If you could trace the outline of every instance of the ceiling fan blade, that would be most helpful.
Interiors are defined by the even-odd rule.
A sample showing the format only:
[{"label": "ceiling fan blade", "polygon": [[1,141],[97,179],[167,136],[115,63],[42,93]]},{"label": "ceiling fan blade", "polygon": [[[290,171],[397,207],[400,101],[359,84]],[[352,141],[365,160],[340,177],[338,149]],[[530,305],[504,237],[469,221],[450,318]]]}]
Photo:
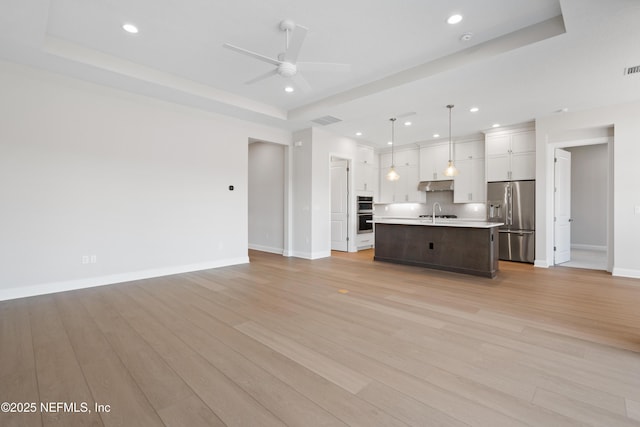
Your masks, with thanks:
[{"label": "ceiling fan blade", "polygon": [[292,32],[291,38],[289,42],[287,50],[284,56],[284,61],[295,64],[299,55],[301,48],[307,33],[307,28],[299,25],[296,25],[295,29]]},{"label": "ceiling fan blade", "polygon": [[226,43],[222,45],[224,47],[237,52],[254,58],[267,63],[277,66],[281,64],[282,62],[276,59],[270,58],[265,56],[245,49]]},{"label": "ceiling fan blade", "polygon": [[348,72],[352,69],[350,64],[335,63],[314,62],[300,62],[296,64],[300,69],[311,71],[336,72]]},{"label": "ceiling fan blade", "polygon": [[250,85],[257,82],[265,79],[274,75],[277,75],[278,73],[277,69],[274,69],[257,77],[246,82],[245,83],[245,84]]},{"label": "ceiling fan blade", "polygon": [[312,89],[310,85],[307,81],[301,74],[297,73],[291,77],[295,85],[299,88],[304,92],[310,92]]}]

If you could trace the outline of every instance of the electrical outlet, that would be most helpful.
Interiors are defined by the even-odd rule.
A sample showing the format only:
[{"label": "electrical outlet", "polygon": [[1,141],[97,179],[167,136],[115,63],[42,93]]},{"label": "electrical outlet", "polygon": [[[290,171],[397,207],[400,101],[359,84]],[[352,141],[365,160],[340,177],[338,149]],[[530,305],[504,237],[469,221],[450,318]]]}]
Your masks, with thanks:
[{"label": "electrical outlet", "polygon": [[82,264],[89,264],[89,256],[87,255],[83,255],[81,259]]},{"label": "electrical outlet", "polygon": [[90,258],[90,262],[91,264],[95,264],[97,261],[97,256],[95,255],[91,255]]}]

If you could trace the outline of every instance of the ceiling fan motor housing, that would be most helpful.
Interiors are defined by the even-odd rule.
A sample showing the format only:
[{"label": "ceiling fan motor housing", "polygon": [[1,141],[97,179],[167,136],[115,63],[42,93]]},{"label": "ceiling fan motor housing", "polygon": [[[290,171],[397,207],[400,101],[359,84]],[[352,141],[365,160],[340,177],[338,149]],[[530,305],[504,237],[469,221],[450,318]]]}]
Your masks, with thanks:
[{"label": "ceiling fan motor housing", "polygon": [[294,76],[297,72],[297,66],[294,64],[287,62],[282,62],[278,67],[278,74],[279,74],[284,77],[290,77]]}]

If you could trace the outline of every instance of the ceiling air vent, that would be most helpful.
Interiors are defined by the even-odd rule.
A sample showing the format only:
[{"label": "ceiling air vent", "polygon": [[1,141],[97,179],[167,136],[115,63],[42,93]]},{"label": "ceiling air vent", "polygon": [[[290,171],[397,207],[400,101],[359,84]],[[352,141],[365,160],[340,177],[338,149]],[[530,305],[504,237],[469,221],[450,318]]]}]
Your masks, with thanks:
[{"label": "ceiling air vent", "polygon": [[332,116],[327,115],[316,119],[312,120],[311,121],[322,126],[324,126],[342,121],[342,120]]},{"label": "ceiling air vent", "polygon": [[627,75],[638,73],[640,73],[640,65],[639,65],[637,66],[636,66],[625,68],[625,70],[624,74]]}]

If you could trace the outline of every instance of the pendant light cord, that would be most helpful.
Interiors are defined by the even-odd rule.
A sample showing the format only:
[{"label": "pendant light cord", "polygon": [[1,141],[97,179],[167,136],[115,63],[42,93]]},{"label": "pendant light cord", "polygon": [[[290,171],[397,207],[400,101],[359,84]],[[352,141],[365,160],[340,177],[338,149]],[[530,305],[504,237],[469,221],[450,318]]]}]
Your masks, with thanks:
[{"label": "pendant light cord", "polygon": [[396,119],[397,118],[391,118],[390,120],[392,124],[391,134],[392,150],[391,155],[392,153],[392,167],[395,167],[394,160],[394,147],[395,143],[394,138],[394,127]]},{"label": "pendant light cord", "polygon": [[451,133],[452,135],[451,129],[451,125],[452,109],[455,105],[446,105],[449,110],[449,162],[453,161],[452,160],[452,140]]}]

